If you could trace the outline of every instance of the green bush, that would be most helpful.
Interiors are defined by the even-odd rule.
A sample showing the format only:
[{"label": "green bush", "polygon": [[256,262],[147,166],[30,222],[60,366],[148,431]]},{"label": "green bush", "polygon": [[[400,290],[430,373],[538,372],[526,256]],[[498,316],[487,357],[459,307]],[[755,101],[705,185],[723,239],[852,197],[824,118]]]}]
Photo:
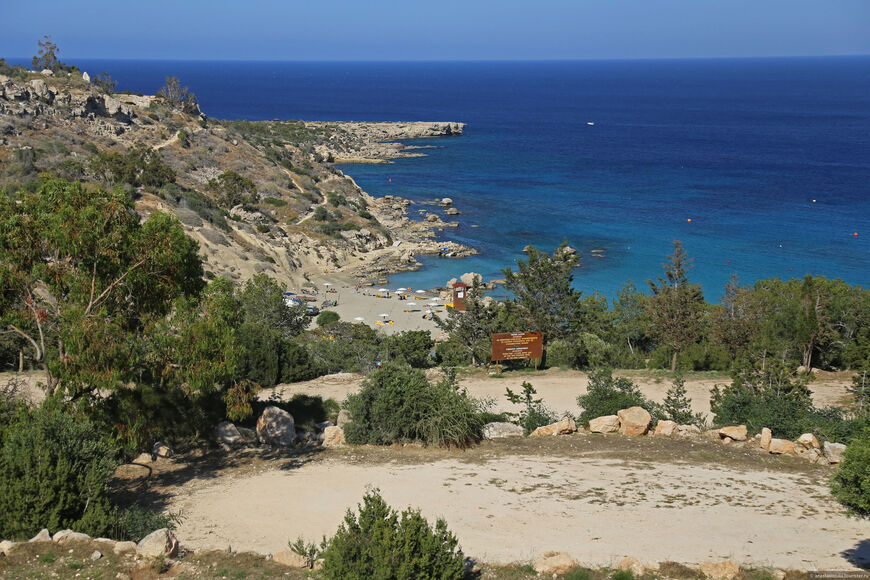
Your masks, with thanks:
[{"label": "green bush", "polygon": [[508,413],[507,415],[517,424],[523,427],[526,435],[528,435],[533,431],[539,427],[554,423],[557,419],[553,412],[544,405],[541,399],[534,399],[533,395],[537,393],[530,383],[524,381],[521,386],[523,387],[523,391],[521,395],[514,393],[510,388],[506,388],[506,396],[511,403],[524,405],[524,410],[517,413]]},{"label": "green bush", "polygon": [[386,343],[391,359],[407,363],[414,368],[429,368],[432,364],[433,360],[430,354],[435,344],[430,331],[426,330],[405,331],[387,338]]},{"label": "green bush", "polygon": [[152,510],[144,509],[136,506],[132,506],[124,509],[118,510],[117,517],[112,530],[111,537],[121,540],[126,540],[138,542],[153,531],[163,528],[174,530],[181,520],[180,516],[171,513],[165,514]]},{"label": "green bush", "polygon": [[267,197],[263,199],[263,203],[277,207],[283,207],[287,205],[287,203],[284,199],[272,197]]},{"label": "green bush", "polygon": [[323,311],[317,316],[316,321],[317,325],[321,327],[340,321],[340,315],[335,311]]},{"label": "green bush", "polygon": [[644,408],[655,418],[665,418],[659,405],[647,399],[633,382],[626,378],[613,378],[610,369],[600,369],[590,374],[587,393],[578,397],[578,404],[583,410],[579,418],[582,423],[587,423],[591,419],[607,415],[614,415],[620,410],[636,406]]},{"label": "green bush", "polygon": [[343,580],[367,579],[394,580],[462,579],[465,575],[465,559],[456,539],[443,520],[439,518],[433,528],[416,510],[406,510],[400,515],[386,504],[377,491],[366,492],[357,514],[349,510],[334,536],[324,545],[322,574],[326,579]]},{"label": "green bush", "polygon": [[289,383],[310,380],[322,375],[324,372],[314,361],[307,350],[302,346],[288,340],[283,340],[279,346],[280,368],[280,381],[283,383]]},{"label": "green bush", "polygon": [[343,406],[349,410],[354,420],[345,427],[345,434],[349,443],[387,445],[398,442],[421,441],[429,444],[465,447],[479,439],[483,424],[481,420],[481,404],[461,390],[449,379],[433,385],[429,382],[424,372],[401,363],[391,363],[369,375],[363,383],[360,391],[348,397]]},{"label": "green bush", "polygon": [[11,539],[27,539],[46,527],[52,532],[68,528],[95,536],[107,535],[110,531],[116,517],[107,495],[109,482],[116,465],[117,447],[110,437],[100,431],[95,423],[84,417],[75,417],[64,412],[56,400],[48,400],[40,407],[31,411],[21,410],[13,423],[5,432],[0,454],[0,537]]},{"label": "green bush", "polygon": [[831,485],[832,492],[838,501],[853,513],[863,516],[870,516],[870,431],[866,431],[863,437],[854,439],[848,444],[837,472],[834,476]]}]

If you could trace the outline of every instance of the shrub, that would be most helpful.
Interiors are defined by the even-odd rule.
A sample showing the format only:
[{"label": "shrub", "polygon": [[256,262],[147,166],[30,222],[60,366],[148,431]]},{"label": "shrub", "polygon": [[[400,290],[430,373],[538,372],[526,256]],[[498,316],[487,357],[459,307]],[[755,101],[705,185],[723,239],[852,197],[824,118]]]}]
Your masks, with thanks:
[{"label": "shrub", "polygon": [[667,392],[662,408],[664,417],[679,424],[692,424],[702,427],[705,423],[704,417],[699,413],[693,413],[691,409],[691,400],[686,395],[685,382],[680,374],[677,374],[671,387]]},{"label": "shrub", "polygon": [[105,535],[113,524],[114,512],[108,500],[108,485],[115,467],[118,448],[108,436],[98,430],[97,425],[86,418],[76,418],[64,412],[57,401],[51,399],[31,412],[22,410],[5,433],[0,455],[0,538],[21,539],[33,536],[43,527],[53,531],[69,528],[95,536]]},{"label": "shrub", "polygon": [[534,399],[533,395],[537,393],[530,383],[524,381],[521,386],[523,387],[523,391],[521,395],[514,393],[510,388],[506,388],[506,396],[511,403],[524,405],[524,410],[517,413],[508,413],[514,422],[523,427],[526,435],[528,435],[533,431],[539,427],[551,424],[557,420],[554,414],[542,403],[542,399]]},{"label": "shrub", "polygon": [[465,575],[464,556],[455,537],[448,529],[444,520],[438,519],[433,527],[415,510],[408,509],[399,514],[385,503],[378,491],[374,490],[366,493],[357,515],[349,510],[334,536],[324,544],[322,573],[325,578],[339,580],[369,579],[374,578],[388,580],[462,579]]},{"label": "shrub", "polygon": [[284,199],[272,197],[267,197],[262,201],[265,203],[277,207],[283,207],[287,205],[287,203]]},{"label": "shrub", "polygon": [[587,424],[590,419],[606,415],[615,415],[619,410],[637,406],[644,408],[655,418],[664,418],[660,407],[655,403],[646,399],[635,384],[627,378],[613,378],[610,370],[600,369],[591,373],[587,393],[578,397],[578,404],[583,410],[580,416],[580,421]]},{"label": "shrub", "polygon": [[431,332],[427,330],[419,330],[415,331],[405,331],[387,338],[386,343],[387,347],[390,351],[390,356],[399,361],[405,362],[414,368],[427,368],[432,366],[432,358],[430,355],[435,343],[431,336]]},{"label": "shrub", "polygon": [[332,311],[323,311],[317,316],[316,321],[317,325],[322,327],[339,321],[341,316],[336,312]]},{"label": "shrub", "polygon": [[258,197],[256,185],[253,181],[243,176],[232,170],[228,170],[208,182],[208,189],[217,195],[219,203],[226,207],[233,207],[240,204],[249,203],[255,203]]},{"label": "shrub", "polygon": [[163,528],[174,530],[182,518],[175,514],[169,513],[165,514],[152,510],[144,509],[136,506],[132,506],[118,511],[116,521],[113,526],[111,535],[113,538],[138,542],[153,531]]},{"label": "shrub", "polygon": [[433,385],[428,380],[423,371],[400,363],[392,363],[368,375],[359,392],[348,397],[344,405],[350,412],[354,420],[345,427],[345,434],[349,443],[387,445],[398,442],[421,441],[430,444],[465,447],[479,439],[483,424],[481,420],[481,404],[456,386],[455,382],[448,379]]},{"label": "shrub", "polygon": [[863,437],[852,440],[845,450],[841,464],[831,483],[832,493],[840,503],[853,513],[863,516],[870,516],[870,430]]},{"label": "shrub", "polygon": [[256,383],[263,387],[271,387],[277,384],[279,376],[279,353],[277,345],[281,338],[278,332],[249,324],[243,324],[238,330],[236,336],[237,343],[244,354],[239,362],[236,375],[236,379],[245,379]]}]

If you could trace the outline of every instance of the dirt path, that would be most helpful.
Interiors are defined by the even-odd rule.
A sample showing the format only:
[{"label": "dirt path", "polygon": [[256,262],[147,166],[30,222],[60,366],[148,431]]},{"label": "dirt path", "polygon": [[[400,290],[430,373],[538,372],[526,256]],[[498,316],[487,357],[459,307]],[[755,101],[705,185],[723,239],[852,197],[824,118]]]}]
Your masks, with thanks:
[{"label": "dirt path", "polygon": [[218,478],[208,474],[180,480],[165,489],[171,510],[182,512],[186,519],[177,531],[184,544],[193,548],[230,545],[234,550],[279,551],[300,535],[312,541],[333,533],[348,507],[355,507],[368,487],[378,487],[389,504],[397,508],[418,507],[427,518],[444,517],[468,555],[489,562],[527,561],[546,550],[566,551],[587,565],[611,565],[627,554],[644,562],[669,560],[694,564],[710,559],[731,559],[742,563],[804,569],[850,569],[857,560],[849,551],[859,550],[870,534],[868,522],[846,518],[831,498],[825,483],[833,471],[793,459],[728,448],[713,442],[577,434],[569,437],[488,442],[466,452],[406,448],[396,449],[351,448],[328,451],[311,460],[271,458],[248,467],[232,458]]}]

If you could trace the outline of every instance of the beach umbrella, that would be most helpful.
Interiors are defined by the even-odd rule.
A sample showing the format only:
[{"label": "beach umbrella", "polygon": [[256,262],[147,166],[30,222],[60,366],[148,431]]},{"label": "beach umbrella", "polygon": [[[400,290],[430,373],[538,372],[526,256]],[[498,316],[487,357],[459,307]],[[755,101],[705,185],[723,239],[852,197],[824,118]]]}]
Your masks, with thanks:
[{"label": "beach umbrella", "polygon": [[410,306],[416,306],[416,303],[414,302],[408,302],[407,305]]},{"label": "beach umbrella", "polygon": [[378,316],[385,318],[388,318],[390,315],[386,313],[383,313]]},{"label": "beach umbrella", "polygon": [[427,314],[431,314],[433,313],[432,310],[426,310],[425,313]]},{"label": "beach umbrella", "polygon": [[438,301],[442,299],[441,298],[436,296],[431,298],[430,299],[430,300],[434,301]]},{"label": "beach umbrella", "polygon": [[389,292],[389,290],[385,288],[381,288],[377,291],[382,292]]},{"label": "beach umbrella", "polygon": [[363,321],[366,320],[362,317],[355,317],[354,320],[357,321]]},{"label": "beach umbrella", "polygon": [[402,288],[397,288],[396,292],[402,292],[407,291],[407,288],[401,287]]},{"label": "beach umbrella", "polygon": [[417,294],[421,294],[425,293],[425,290],[420,289],[416,291]]},{"label": "beach umbrella", "polygon": [[323,284],[324,286],[328,287],[334,285],[331,283],[327,282]]}]

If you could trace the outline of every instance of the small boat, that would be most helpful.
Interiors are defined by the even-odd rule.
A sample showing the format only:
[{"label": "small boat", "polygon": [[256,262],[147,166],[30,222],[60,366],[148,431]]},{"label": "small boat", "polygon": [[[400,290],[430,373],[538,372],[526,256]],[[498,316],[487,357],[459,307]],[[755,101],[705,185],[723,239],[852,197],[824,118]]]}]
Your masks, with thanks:
[{"label": "small boat", "polygon": [[587,125],[592,126],[596,125],[595,124],[594,122],[587,122]]}]

